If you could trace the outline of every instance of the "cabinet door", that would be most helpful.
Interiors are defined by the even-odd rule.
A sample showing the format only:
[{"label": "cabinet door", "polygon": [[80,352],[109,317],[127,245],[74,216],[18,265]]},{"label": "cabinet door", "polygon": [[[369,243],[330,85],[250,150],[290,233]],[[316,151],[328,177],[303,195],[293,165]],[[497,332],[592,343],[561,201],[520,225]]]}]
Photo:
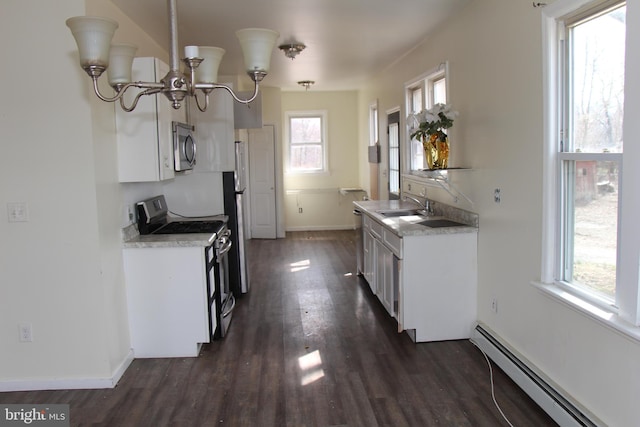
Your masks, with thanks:
[{"label": "cabinet door", "polygon": [[194,136],[195,134],[197,148],[195,172],[219,172],[235,170],[235,147],[233,97],[225,90],[214,90],[210,95],[210,105],[204,113],[199,110],[193,101],[189,103],[190,123],[195,127]]},{"label": "cabinet door", "polygon": [[169,248],[128,248],[123,251],[123,256],[131,343],[135,356],[140,358],[153,357],[194,357],[198,355],[199,344],[210,342],[208,312],[205,259],[203,249],[199,247],[173,247]]},{"label": "cabinet door", "polygon": [[[175,174],[173,162],[173,142],[171,121],[185,121],[186,115],[184,106],[179,110],[174,110],[168,100],[162,95],[145,95],[140,98],[134,111],[128,112],[123,111],[118,102],[114,103],[117,135],[119,178],[120,182],[140,182],[159,181],[173,178]],[[134,81],[159,81],[169,70],[169,66],[156,58],[135,58],[132,70],[132,77]],[[125,105],[130,106],[135,96],[141,90],[129,89],[124,95]]]},{"label": "cabinet door", "polygon": [[391,316],[395,316],[394,309],[394,271],[393,267],[394,255],[383,243],[376,239],[377,262],[376,269],[377,295],[379,299],[387,311]]},{"label": "cabinet door", "polygon": [[375,249],[374,242],[375,240],[370,233],[371,232],[365,230],[363,233],[364,257],[364,276],[368,283],[371,290],[375,294],[377,290],[375,280]]},{"label": "cabinet door", "polygon": [[375,253],[375,274],[376,290],[376,294],[381,301],[384,290],[385,266],[385,247],[378,239],[374,239]]}]

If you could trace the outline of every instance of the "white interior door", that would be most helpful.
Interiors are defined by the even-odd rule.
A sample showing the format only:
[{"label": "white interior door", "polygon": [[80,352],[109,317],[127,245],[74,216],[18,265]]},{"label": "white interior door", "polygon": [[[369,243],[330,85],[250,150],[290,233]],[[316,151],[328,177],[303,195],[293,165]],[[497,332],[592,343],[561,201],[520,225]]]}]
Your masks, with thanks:
[{"label": "white interior door", "polygon": [[276,233],[275,158],[275,130],[273,126],[267,125],[262,128],[249,130],[249,168],[251,203],[251,238],[276,239]]}]

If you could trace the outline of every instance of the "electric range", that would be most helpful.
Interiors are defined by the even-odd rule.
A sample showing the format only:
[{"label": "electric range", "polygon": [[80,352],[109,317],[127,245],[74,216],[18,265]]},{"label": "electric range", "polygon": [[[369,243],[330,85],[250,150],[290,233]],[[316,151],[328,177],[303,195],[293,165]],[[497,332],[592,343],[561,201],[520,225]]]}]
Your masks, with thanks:
[{"label": "electric range", "polygon": [[214,219],[208,220],[198,219],[176,220],[169,221],[167,204],[164,196],[160,195],[137,203],[136,206],[138,214],[138,228],[141,235],[210,233],[210,245],[204,248],[206,265],[207,304],[210,329],[210,339],[223,338],[227,333],[235,306],[235,298],[230,288],[228,254],[233,244],[231,238],[231,232],[228,228],[226,221]]},{"label": "electric range", "polygon": [[137,203],[136,205],[138,216],[138,229],[141,235],[154,234],[185,234],[202,233],[221,234],[226,226],[225,221],[221,220],[186,219],[184,220],[169,220],[168,214],[169,210],[164,195],[159,195]]}]

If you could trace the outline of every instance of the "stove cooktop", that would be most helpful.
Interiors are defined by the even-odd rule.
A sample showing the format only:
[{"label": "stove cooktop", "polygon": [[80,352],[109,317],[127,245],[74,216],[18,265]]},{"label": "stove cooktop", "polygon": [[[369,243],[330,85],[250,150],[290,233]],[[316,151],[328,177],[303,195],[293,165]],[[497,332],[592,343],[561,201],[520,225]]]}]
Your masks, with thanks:
[{"label": "stove cooktop", "polygon": [[217,233],[224,226],[224,222],[220,220],[195,220],[193,221],[178,221],[170,222],[151,232],[151,234],[180,234],[203,233]]},{"label": "stove cooktop", "polygon": [[163,194],[137,203],[136,205],[138,214],[138,228],[141,235],[154,234],[186,234],[201,233],[218,234],[225,226],[225,221],[213,219],[193,219],[169,221],[167,204]]}]

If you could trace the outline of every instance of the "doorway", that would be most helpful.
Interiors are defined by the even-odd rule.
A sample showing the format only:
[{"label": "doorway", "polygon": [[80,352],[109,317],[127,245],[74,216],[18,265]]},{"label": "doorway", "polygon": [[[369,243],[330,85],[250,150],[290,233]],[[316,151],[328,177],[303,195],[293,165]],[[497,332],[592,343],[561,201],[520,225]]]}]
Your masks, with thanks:
[{"label": "doorway", "polygon": [[275,146],[275,127],[271,125],[266,125],[261,128],[248,130],[250,191],[251,231],[251,238],[268,239],[273,239],[277,238],[276,215]]}]

